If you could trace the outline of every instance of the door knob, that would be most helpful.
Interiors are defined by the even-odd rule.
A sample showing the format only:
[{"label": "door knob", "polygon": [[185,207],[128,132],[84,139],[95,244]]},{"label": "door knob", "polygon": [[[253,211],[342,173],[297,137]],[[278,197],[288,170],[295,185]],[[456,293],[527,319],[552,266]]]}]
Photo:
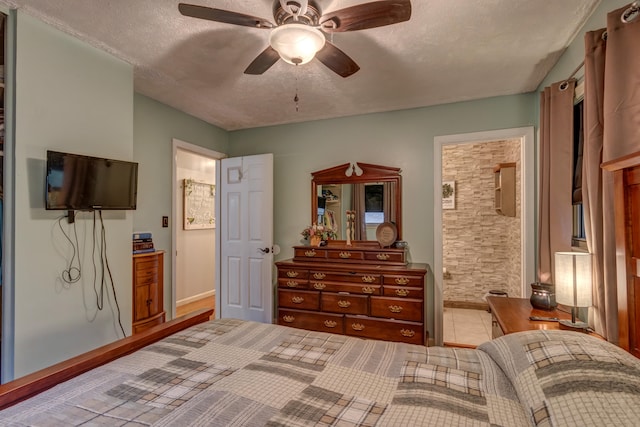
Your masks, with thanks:
[{"label": "door knob", "polygon": [[272,250],[268,247],[264,248],[260,248],[258,249],[261,253],[265,254],[269,254],[271,251]]}]

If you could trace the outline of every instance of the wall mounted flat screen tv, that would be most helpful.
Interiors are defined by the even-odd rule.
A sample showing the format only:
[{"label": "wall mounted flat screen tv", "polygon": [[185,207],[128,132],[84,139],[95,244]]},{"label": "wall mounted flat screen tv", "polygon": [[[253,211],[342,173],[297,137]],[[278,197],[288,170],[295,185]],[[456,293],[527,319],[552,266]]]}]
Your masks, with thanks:
[{"label": "wall mounted flat screen tv", "polygon": [[47,151],[46,192],[46,210],[77,210],[81,211],[102,210],[131,210],[136,209],[137,195],[137,177],[138,163],[53,151]]}]

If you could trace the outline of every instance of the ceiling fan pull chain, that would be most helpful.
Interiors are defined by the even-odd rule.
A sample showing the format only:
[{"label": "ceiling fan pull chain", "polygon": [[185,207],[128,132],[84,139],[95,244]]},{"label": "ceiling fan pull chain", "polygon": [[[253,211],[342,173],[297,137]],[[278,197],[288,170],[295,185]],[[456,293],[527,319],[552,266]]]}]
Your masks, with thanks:
[{"label": "ceiling fan pull chain", "polygon": [[294,100],[296,112],[299,112],[299,106],[298,87],[298,66],[296,63],[294,72],[295,76],[295,93]]}]

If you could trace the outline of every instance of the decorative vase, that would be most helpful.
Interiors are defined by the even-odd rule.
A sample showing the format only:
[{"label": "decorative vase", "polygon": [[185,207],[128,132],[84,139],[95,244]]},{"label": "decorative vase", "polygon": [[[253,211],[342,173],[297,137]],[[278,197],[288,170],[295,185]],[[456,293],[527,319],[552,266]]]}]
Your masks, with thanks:
[{"label": "decorative vase", "polygon": [[532,293],[530,297],[530,302],[532,307],[544,310],[553,310],[557,305],[555,298],[555,286],[551,284],[543,283],[539,282],[531,283]]},{"label": "decorative vase", "polygon": [[314,235],[312,236],[310,236],[310,245],[313,246],[320,246],[322,239],[320,236]]}]

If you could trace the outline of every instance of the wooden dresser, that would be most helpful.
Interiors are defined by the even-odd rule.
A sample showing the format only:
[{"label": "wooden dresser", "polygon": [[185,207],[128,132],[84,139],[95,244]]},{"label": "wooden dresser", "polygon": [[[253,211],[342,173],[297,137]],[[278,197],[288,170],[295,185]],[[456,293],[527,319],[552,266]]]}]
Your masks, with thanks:
[{"label": "wooden dresser", "polygon": [[425,321],[425,277],[428,270],[427,264],[407,264],[405,249],[381,249],[376,244],[350,247],[340,245],[320,247],[294,246],[294,258],[276,263],[278,271],[278,324],[311,330],[393,341],[397,341],[424,345],[427,341]]},{"label": "wooden dresser", "polygon": [[133,255],[133,316],[132,333],[136,334],[165,321],[165,313],[163,307],[163,259],[164,251],[153,252]]}]

